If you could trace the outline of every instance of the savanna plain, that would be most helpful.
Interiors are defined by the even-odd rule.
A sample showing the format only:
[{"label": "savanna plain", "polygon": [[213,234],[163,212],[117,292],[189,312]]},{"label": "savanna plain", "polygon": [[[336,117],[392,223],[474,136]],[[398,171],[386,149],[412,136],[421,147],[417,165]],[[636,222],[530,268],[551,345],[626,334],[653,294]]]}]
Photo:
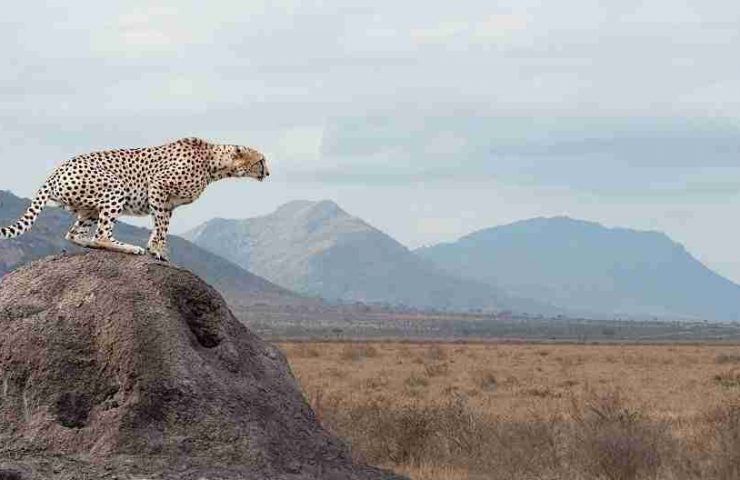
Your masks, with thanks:
[{"label": "savanna plain", "polygon": [[324,425],[347,441],[357,459],[386,467],[419,480],[498,479],[740,479],[740,345],[716,343],[686,344],[441,343],[385,342],[294,342],[277,342],[286,355],[306,397]]}]

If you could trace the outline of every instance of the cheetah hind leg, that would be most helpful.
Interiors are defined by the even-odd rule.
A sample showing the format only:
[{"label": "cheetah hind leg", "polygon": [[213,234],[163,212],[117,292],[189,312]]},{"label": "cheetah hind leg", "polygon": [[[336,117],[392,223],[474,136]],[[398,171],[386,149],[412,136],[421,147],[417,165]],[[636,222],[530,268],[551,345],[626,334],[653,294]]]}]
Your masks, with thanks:
[{"label": "cheetah hind leg", "polygon": [[98,212],[87,211],[89,212],[77,212],[77,220],[70,228],[65,237],[67,240],[79,246],[87,248],[106,249],[126,253],[139,254],[138,247],[124,244],[115,240],[105,241],[101,241],[90,238],[91,231],[97,222]]},{"label": "cheetah hind leg", "polygon": [[77,219],[68,231],[65,237],[69,241],[80,246],[87,247],[91,244],[90,234],[97,221],[97,212],[81,212],[75,211]]},{"label": "cheetah hind leg", "polygon": [[120,209],[110,209],[106,208],[101,210],[98,217],[98,225],[93,240],[83,240],[80,244],[88,248],[101,249],[117,252],[137,255],[141,255],[145,254],[145,249],[141,247],[124,243],[117,240],[112,236],[112,232],[116,217],[120,214]]},{"label": "cheetah hind leg", "polygon": [[121,242],[112,238],[102,239],[83,240],[79,244],[88,248],[108,250],[111,251],[136,255],[144,255],[146,251],[141,247]]}]

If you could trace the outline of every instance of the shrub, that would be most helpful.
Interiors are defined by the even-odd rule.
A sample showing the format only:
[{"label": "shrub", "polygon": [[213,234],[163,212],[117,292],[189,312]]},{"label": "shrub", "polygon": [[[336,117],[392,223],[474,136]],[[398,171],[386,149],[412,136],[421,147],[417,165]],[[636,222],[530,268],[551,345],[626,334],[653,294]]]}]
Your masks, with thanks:
[{"label": "shrub", "polygon": [[719,386],[727,388],[732,388],[740,386],[740,372],[733,370],[724,372],[714,375],[713,379]]},{"label": "shrub", "polygon": [[705,419],[709,428],[711,445],[710,462],[711,470],[706,476],[720,480],[728,480],[740,478],[740,404],[731,403],[716,408],[708,413]]},{"label": "shrub", "polygon": [[440,363],[438,364],[431,364],[425,366],[425,373],[428,377],[432,377],[443,376],[447,375],[449,371],[449,365],[446,363]]},{"label": "shrub", "polygon": [[290,353],[292,357],[293,356],[297,358],[317,358],[321,356],[320,352],[315,345],[303,343],[299,343],[294,347]]},{"label": "shrub", "polygon": [[437,361],[442,361],[447,359],[447,354],[445,350],[442,346],[437,345],[433,345],[428,348],[425,353],[426,358]]},{"label": "shrub", "polygon": [[446,402],[430,404],[415,401],[402,406],[384,398],[361,403],[343,402],[324,402],[321,417],[327,427],[349,441],[354,455],[358,460],[377,464],[402,466],[407,469],[429,471],[440,469],[468,472],[481,475],[466,478],[506,479],[521,478],[553,478],[540,476],[541,472],[555,472],[558,468],[558,456],[556,452],[556,422],[535,418],[522,421],[498,421],[470,407],[464,399],[459,396]]},{"label": "shrub", "polygon": [[661,466],[664,455],[672,448],[673,440],[665,423],[651,420],[640,412],[625,405],[618,393],[613,393],[592,398],[574,410],[573,438],[574,442],[573,454],[581,469],[593,478],[605,478],[611,480],[628,480],[640,478],[655,478]]},{"label": "shrub", "polygon": [[492,371],[485,369],[478,370],[474,370],[471,374],[472,379],[474,384],[480,388],[484,390],[490,390],[494,389],[497,385],[497,380],[495,375]]},{"label": "shrub", "polygon": [[542,398],[560,398],[562,395],[558,392],[554,391],[548,387],[544,386],[536,386],[523,390],[523,393],[530,396]]},{"label": "shrub", "polygon": [[341,349],[340,358],[345,360],[358,361],[366,357],[373,358],[378,356],[378,350],[373,345],[363,344],[347,344]]},{"label": "shrub", "polygon": [[723,354],[718,354],[715,358],[715,363],[722,364],[733,363],[740,363],[740,354],[727,354],[721,353]]},{"label": "shrub", "polygon": [[426,378],[415,374],[411,374],[405,381],[406,386],[412,389],[419,389],[427,387],[429,384],[429,380]]},{"label": "shrub", "polygon": [[388,378],[385,376],[377,376],[379,377],[374,377],[366,379],[362,384],[363,388],[370,390],[378,390],[387,387],[389,382]]}]

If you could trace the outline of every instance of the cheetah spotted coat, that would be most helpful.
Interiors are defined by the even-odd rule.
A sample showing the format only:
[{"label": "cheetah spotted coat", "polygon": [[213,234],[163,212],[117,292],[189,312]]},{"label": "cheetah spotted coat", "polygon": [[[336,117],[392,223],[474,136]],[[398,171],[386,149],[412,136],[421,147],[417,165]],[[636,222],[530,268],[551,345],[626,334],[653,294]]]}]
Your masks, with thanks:
[{"label": "cheetah spotted coat", "polygon": [[51,200],[61,205],[77,216],[65,238],[78,245],[135,254],[145,254],[144,248],[122,243],[114,239],[112,232],[116,219],[122,215],[153,215],[154,225],[147,247],[147,252],[160,259],[166,260],[166,243],[168,226],[174,208],[195,201],[210,182],[229,177],[250,177],[262,181],[269,173],[264,155],[251,148],[234,145],[213,144],[197,138],[188,138],[155,147],[113,150],[80,155],[67,160],[56,169],[39,190],[25,214],[13,225],[0,229],[0,238],[14,238],[30,229],[44,206]]}]

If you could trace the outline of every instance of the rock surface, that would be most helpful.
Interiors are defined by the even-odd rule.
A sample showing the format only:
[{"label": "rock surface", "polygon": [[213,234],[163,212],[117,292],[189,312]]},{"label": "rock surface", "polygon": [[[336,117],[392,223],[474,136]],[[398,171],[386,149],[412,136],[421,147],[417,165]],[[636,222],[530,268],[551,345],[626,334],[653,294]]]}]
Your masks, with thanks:
[{"label": "rock surface", "polygon": [[345,445],[322,428],[302,396],[282,354],[239,323],[216,291],[187,271],[146,258],[103,252],[52,257],[33,263],[1,278],[0,288],[0,479],[174,478],[181,479],[388,479],[403,478],[374,468],[353,463]]}]

